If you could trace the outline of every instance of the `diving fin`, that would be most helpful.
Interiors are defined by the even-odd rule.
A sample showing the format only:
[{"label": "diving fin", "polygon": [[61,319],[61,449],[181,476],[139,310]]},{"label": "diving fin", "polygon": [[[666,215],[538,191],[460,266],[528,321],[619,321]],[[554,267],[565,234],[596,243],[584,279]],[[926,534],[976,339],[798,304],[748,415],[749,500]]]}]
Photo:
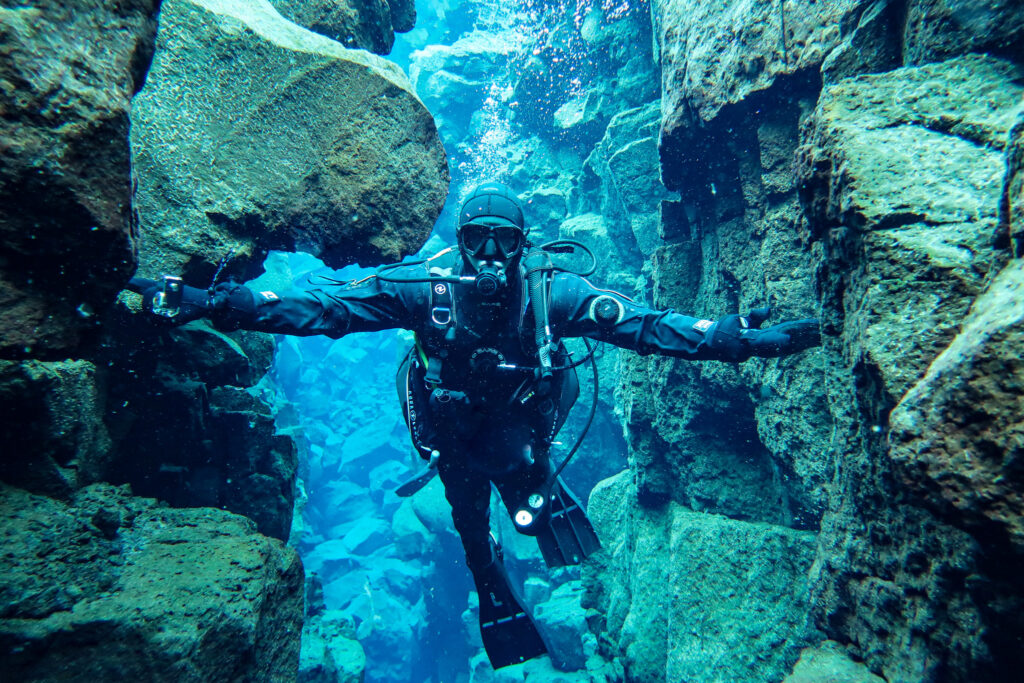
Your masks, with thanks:
[{"label": "diving fin", "polygon": [[549,496],[550,518],[547,528],[537,535],[538,544],[547,565],[551,568],[578,564],[602,547],[581,503],[560,478],[556,479]]},{"label": "diving fin", "polygon": [[431,451],[427,465],[427,470],[402,484],[395,491],[396,495],[403,498],[411,496],[426,486],[434,477],[438,471],[437,466],[440,455],[437,449]]},{"label": "diving fin", "polygon": [[482,640],[492,667],[496,669],[520,663],[547,653],[548,649],[531,616],[524,606],[521,598],[513,588],[503,565],[500,552],[492,544],[492,560],[490,564],[472,573],[479,598],[479,618]]},{"label": "diving fin", "polygon": [[420,474],[400,485],[395,491],[396,495],[403,498],[411,496],[426,486],[434,477],[437,473],[436,467],[429,468]]}]

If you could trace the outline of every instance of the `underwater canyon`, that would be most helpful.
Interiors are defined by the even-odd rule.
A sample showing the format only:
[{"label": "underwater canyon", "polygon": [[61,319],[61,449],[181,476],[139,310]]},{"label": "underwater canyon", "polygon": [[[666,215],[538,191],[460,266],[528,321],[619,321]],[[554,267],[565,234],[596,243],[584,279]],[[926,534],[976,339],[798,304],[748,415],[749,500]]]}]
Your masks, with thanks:
[{"label": "underwater canyon", "polygon": [[[1024,6],[1013,0],[486,0],[0,0],[0,404],[5,412],[0,437],[0,657],[11,680],[253,681],[467,683],[824,681],[910,683],[1014,680],[1024,660],[1024,172]],[[439,481],[406,499],[395,488],[419,472],[395,395],[395,371],[413,341],[402,331],[309,339],[217,328],[201,320],[178,327],[145,320],[127,280],[175,273],[197,288],[232,278],[275,292],[331,278],[364,278],[379,264],[433,254],[452,242],[459,201],[473,184],[498,179],[517,190],[534,240],[579,239],[597,255],[593,281],[653,307],[714,319],[768,305],[774,320],[817,318],[824,344],[800,355],[733,363],[681,360],[604,347],[597,356],[601,386],[592,400],[588,378],[560,441],[572,443],[596,399],[595,420],[565,477],[584,499],[604,549],[577,568],[546,569],[534,544],[516,533],[499,505],[491,512],[510,567],[551,646],[552,655],[494,671],[482,652],[471,582]]]}]

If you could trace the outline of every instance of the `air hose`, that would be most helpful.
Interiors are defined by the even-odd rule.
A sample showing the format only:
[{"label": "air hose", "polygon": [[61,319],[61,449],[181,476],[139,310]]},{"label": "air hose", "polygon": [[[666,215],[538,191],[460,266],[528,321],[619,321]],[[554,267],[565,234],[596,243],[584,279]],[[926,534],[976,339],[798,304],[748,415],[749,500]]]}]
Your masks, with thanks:
[{"label": "air hose", "polygon": [[546,275],[552,267],[550,255],[542,249],[529,252],[524,261],[527,274],[528,287],[535,327],[534,337],[537,348],[539,366],[538,387],[538,394],[545,395],[550,391],[552,376],[552,363],[551,359],[552,337],[548,317],[548,296]]}]

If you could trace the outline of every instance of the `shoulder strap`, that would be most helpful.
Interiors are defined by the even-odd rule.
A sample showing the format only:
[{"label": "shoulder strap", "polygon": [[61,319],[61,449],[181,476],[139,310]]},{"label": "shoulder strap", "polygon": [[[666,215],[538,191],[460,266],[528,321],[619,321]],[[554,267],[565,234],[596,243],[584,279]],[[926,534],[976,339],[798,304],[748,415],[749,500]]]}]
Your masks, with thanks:
[{"label": "shoulder strap", "polygon": [[440,386],[444,358],[447,354],[445,344],[454,341],[457,313],[451,284],[439,279],[450,274],[451,269],[434,266],[429,269],[429,277],[438,279],[428,283],[430,287],[428,310],[429,339],[425,353],[421,341],[416,341],[426,359],[426,367],[425,382],[432,387]]}]

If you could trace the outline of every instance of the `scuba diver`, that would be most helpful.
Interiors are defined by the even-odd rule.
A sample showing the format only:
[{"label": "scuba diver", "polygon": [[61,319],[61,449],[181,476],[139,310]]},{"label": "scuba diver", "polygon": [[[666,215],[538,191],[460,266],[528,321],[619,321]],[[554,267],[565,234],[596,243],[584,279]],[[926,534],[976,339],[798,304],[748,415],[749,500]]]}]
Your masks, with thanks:
[{"label": "scuba diver", "polygon": [[[746,316],[730,315],[715,321],[645,307],[618,293],[593,286],[586,278],[597,265],[592,253],[576,241],[563,240],[532,246],[521,203],[509,187],[491,182],[476,187],[461,206],[457,224],[457,245],[425,260],[383,266],[364,280],[294,293],[256,292],[230,281],[206,290],[184,286],[179,278],[164,277],[164,282],[134,278],[128,287],[143,295],[145,309],[175,324],[206,316],[220,329],[246,329],[278,334],[343,336],[350,333],[398,328],[414,331],[416,341],[398,372],[397,388],[414,447],[428,466],[425,472],[397,492],[406,496],[438,474],[478,592],[480,628],[485,649],[495,669],[545,654],[547,646],[503,567],[501,550],[490,531],[489,505],[493,483],[519,532],[536,537],[548,567],[578,564],[601,546],[581,503],[558,476],[581,443],[582,436],[557,468],[550,449],[580,391],[575,368],[589,360],[597,380],[590,339],[637,351],[697,360],[744,361],[751,357],[778,357],[821,345],[817,320],[790,321],[759,330],[770,310],[758,308]],[[587,272],[577,273],[555,265],[551,255],[582,249],[594,262]],[[589,353],[574,359],[561,341],[582,337]]]}]

